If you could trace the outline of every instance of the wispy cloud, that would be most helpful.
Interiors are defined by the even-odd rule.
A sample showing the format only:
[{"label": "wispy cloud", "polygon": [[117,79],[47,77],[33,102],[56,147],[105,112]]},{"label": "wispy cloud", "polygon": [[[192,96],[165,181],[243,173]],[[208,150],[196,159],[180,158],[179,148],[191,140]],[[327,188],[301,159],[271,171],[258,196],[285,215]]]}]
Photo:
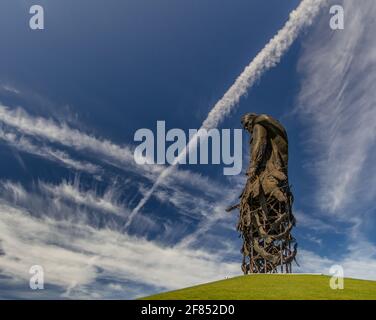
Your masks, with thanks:
[{"label": "wispy cloud", "polygon": [[67,153],[63,151],[59,150],[43,145],[39,145],[26,137],[13,132],[7,131],[0,127],[0,140],[2,140],[6,143],[20,151],[35,155],[63,165],[65,167],[74,169],[80,171],[85,171],[92,174],[98,174],[102,172],[102,169],[98,166],[89,162],[81,161],[74,159]]},{"label": "wispy cloud", "polygon": [[293,268],[296,272],[329,274],[330,267],[334,265],[339,265],[343,267],[345,277],[363,279],[376,280],[376,274],[374,271],[376,267],[376,259],[375,248],[371,243],[362,241],[353,246],[351,246],[347,252],[343,254],[339,254],[330,258],[321,256],[317,253],[303,249],[299,251],[298,262],[299,260],[300,267]]},{"label": "wispy cloud", "polygon": [[[44,267],[46,280],[46,287],[53,285],[65,288],[65,293],[73,297],[77,291],[82,295],[82,289],[93,284],[102,278],[114,278],[121,282],[130,279],[139,283],[157,288],[172,289],[187,286],[217,279],[238,273],[238,264],[223,261],[223,257],[210,254],[202,250],[195,250],[179,247],[162,245],[144,238],[132,236],[107,228],[94,228],[77,220],[73,221],[69,219],[57,219],[46,210],[43,216],[36,216],[32,209],[13,204],[5,199],[0,199],[0,223],[1,245],[4,253],[0,257],[0,265],[3,274],[7,275],[21,283],[28,283],[30,266],[38,264]],[[64,208],[72,211],[71,216],[79,215],[74,206]],[[48,205],[44,204],[45,210],[55,204],[52,200]],[[125,292],[121,292],[120,296],[133,297]],[[34,198],[33,194],[25,193],[28,199]]]},{"label": "wispy cloud", "polygon": [[322,233],[329,233],[327,232],[339,233],[339,229],[336,225],[337,221],[328,221],[327,217],[326,216],[323,220],[324,215],[319,216],[315,216],[315,214],[314,213],[308,214],[303,212],[299,210],[295,210],[294,212],[295,218],[296,216],[298,226],[306,228]]},{"label": "wispy cloud", "polygon": [[[43,156],[51,160],[55,160],[60,161],[69,167],[79,168],[90,171],[99,169],[97,165],[86,162],[80,162],[69,157],[67,153],[39,144],[33,144],[31,138],[40,139],[47,143],[56,143],[66,147],[70,148],[87,156],[94,155],[96,161],[100,161],[115,166],[119,169],[139,175],[148,180],[154,183],[159,176],[164,170],[166,166],[158,165],[138,165],[134,159],[133,147],[126,145],[118,145],[109,140],[101,138],[88,134],[70,126],[64,122],[60,122],[42,117],[33,116],[21,108],[13,109],[6,106],[0,105],[0,122],[14,130],[14,132],[1,128],[0,135],[0,139],[8,143],[13,145],[21,150]],[[178,170],[174,175],[169,177],[164,180],[162,185],[166,187],[189,187],[205,191],[210,190],[215,190],[211,181],[206,177],[194,172],[187,170]]]},{"label": "wispy cloud", "polygon": [[[94,160],[116,164],[118,168],[137,176],[144,178],[128,182],[133,186],[133,194],[136,188],[144,197],[147,192],[147,180],[154,182],[163,170],[163,166],[140,166],[135,163],[131,147],[117,145],[107,140],[88,135],[82,131],[72,128],[66,124],[57,122],[51,119],[33,116],[19,108],[15,110],[4,106],[0,106],[0,120],[4,125],[0,132],[2,140],[22,151],[32,153],[48,159],[59,162],[67,167],[72,167],[77,170],[96,173],[108,175],[112,171],[105,163],[101,166],[88,162],[73,160],[67,153],[55,148],[60,144],[84,155],[86,159],[90,159],[90,153],[98,155]],[[212,205],[219,198],[223,200],[222,194],[226,188],[220,183],[188,170],[177,170],[174,175],[166,176],[158,193],[154,195],[156,200],[164,205],[172,205],[179,214],[161,223],[160,228],[165,231],[160,234],[160,239],[166,239],[170,237],[172,219],[174,228],[184,228],[180,236],[173,239],[178,240],[185,236],[188,228],[181,225],[185,222],[189,224],[193,221],[200,226],[204,225],[205,216],[210,215],[209,220],[213,221],[222,216],[226,204],[222,201],[220,205]],[[83,208],[101,209],[105,212],[111,212],[127,219],[124,228],[129,226],[132,221],[135,228],[141,233],[155,229],[155,225],[151,221],[155,216],[151,213],[150,217],[141,214],[137,219],[133,219],[131,211],[123,204],[119,206],[116,198],[109,194],[99,195],[94,191],[80,189],[78,185],[68,182],[58,185],[39,184],[45,191],[51,194],[59,203],[70,200],[85,206]],[[128,195],[127,207],[132,205]],[[180,215],[185,215],[186,219],[180,219]],[[57,215],[61,215],[60,211]]]},{"label": "wispy cloud", "polygon": [[84,190],[80,185],[80,181],[77,177],[73,182],[64,181],[58,185],[54,185],[42,182],[39,183],[39,187],[44,191],[50,194],[54,199],[59,200],[59,199],[71,201],[78,205],[83,205],[90,208],[93,208],[102,212],[106,212],[126,217],[127,211],[126,209],[119,199],[120,199],[120,192],[118,188],[108,187],[101,195],[95,190]]},{"label": "wispy cloud", "polygon": [[350,216],[358,209],[372,203],[376,193],[376,176],[374,171],[370,170],[374,165],[376,157],[375,147],[376,139],[376,110],[375,106],[376,96],[376,54],[376,41],[369,33],[376,27],[374,19],[376,8],[374,1],[364,0],[361,5],[352,1],[343,1],[346,16],[345,29],[341,31],[331,31],[325,18],[306,41],[304,52],[299,63],[299,67],[304,79],[299,97],[297,110],[299,114],[305,116],[311,136],[312,162],[319,185],[316,201],[324,211]]},{"label": "wispy cloud", "polygon": [[20,90],[16,89],[14,86],[7,84],[1,84],[0,86],[0,90],[2,90],[13,94],[17,94],[17,95],[21,93]]},{"label": "wispy cloud", "polygon": [[134,163],[133,154],[129,147],[117,145],[108,140],[100,139],[70,127],[64,123],[58,123],[53,120],[40,117],[33,117],[20,108],[13,110],[5,106],[0,105],[0,121],[12,127],[25,134],[38,137],[43,138],[49,141],[59,143],[65,146],[73,148],[79,151],[87,151],[92,152],[97,155],[101,155],[105,157],[105,159],[111,159],[116,162],[122,164],[129,164]]},{"label": "wispy cloud", "polygon": [[376,157],[376,110],[375,106],[376,96],[376,40],[370,33],[376,26],[374,18],[376,11],[376,3],[371,0],[365,0],[360,4],[350,0],[344,0],[340,2],[345,10],[345,30],[332,31],[328,24],[328,15],[322,18],[303,43],[303,52],[299,62],[299,71],[303,78],[295,112],[303,118],[305,123],[310,165],[317,180],[316,193],[312,199],[321,215],[315,218],[298,213],[298,224],[300,220],[310,228],[320,231],[327,229],[328,225],[315,219],[329,214],[331,218],[340,223],[347,223],[349,228],[340,230],[347,236],[346,242],[348,246],[345,251],[333,252],[330,258],[322,258],[312,252],[301,250],[299,256],[303,263],[303,270],[325,270],[330,264],[339,264],[344,267],[345,276],[375,279],[375,244],[366,238],[364,230],[374,211],[374,199],[376,195],[376,171],[372,170]]}]

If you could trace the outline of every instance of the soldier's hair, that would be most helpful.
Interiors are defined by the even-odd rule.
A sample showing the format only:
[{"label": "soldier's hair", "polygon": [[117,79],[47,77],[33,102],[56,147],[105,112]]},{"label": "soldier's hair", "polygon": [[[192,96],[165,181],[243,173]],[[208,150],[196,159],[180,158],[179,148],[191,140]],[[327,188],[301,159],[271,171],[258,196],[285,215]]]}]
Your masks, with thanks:
[{"label": "soldier's hair", "polygon": [[255,113],[248,113],[244,115],[243,115],[241,119],[241,123],[244,129],[245,127],[246,129],[246,126],[253,122],[253,121],[257,116],[257,114]]}]

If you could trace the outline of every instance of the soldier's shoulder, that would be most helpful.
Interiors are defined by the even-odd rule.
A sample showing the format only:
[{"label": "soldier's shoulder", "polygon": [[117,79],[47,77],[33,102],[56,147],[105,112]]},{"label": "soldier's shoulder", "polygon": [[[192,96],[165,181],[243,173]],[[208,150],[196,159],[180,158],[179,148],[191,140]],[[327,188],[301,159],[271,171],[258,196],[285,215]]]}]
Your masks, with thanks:
[{"label": "soldier's shoulder", "polygon": [[255,123],[258,122],[266,121],[266,122],[270,121],[271,122],[277,121],[278,123],[278,120],[277,120],[271,116],[267,114],[260,114],[258,115],[257,115],[255,119]]},{"label": "soldier's shoulder", "polygon": [[286,130],[280,122],[274,118],[266,114],[261,114],[256,117],[254,121],[254,125],[258,124],[264,126],[266,129],[275,131],[278,134],[287,138]]}]

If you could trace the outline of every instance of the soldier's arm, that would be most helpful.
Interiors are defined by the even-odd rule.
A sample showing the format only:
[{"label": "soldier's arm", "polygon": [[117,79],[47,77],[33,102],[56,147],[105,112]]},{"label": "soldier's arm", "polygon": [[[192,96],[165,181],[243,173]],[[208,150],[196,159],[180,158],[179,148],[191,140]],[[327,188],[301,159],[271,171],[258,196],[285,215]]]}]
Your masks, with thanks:
[{"label": "soldier's arm", "polygon": [[[242,193],[239,198],[245,197],[247,200],[248,196],[243,194],[249,190],[247,185],[252,182],[252,179],[255,175],[259,166],[262,161],[265,151],[267,144],[267,131],[262,125],[256,124],[253,129],[252,137],[251,154],[251,159],[250,166],[247,172],[248,177],[247,184],[244,189]],[[226,211],[228,212],[241,207],[240,203],[227,208]]]},{"label": "soldier's arm", "polygon": [[254,175],[262,161],[265,151],[267,144],[267,131],[262,125],[258,124],[256,124],[253,129],[253,136],[251,148],[251,160],[250,167],[247,173],[248,175],[249,176]]}]

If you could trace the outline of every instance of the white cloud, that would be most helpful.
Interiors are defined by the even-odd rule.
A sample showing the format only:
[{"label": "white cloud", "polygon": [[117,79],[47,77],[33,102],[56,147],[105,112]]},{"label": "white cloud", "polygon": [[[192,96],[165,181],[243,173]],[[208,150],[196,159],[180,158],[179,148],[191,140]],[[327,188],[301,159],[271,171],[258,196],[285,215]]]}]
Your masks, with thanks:
[{"label": "white cloud", "polygon": [[297,112],[306,117],[312,137],[310,143],[312,150],[312,165],[319,182],[318,194],[316,199],[322,210],[341,215],[352,216],[356,210],[356,215],[362,214],[359,209],[371,203],[376,195],[376,171],[370,170],[374,165],[376,157],[376,109],[375,105],[376,97],[376,41],[369,31],[375,29],[376,23],[374,19],[376,8],[373,0],[364,0],[360,6],[357,2],[344,0],[343,4],[345,11],[345,29],[340,31],[332,31],[328,25],[328,16],[324,17],[321,22],[305,42],[304,51],[299,63],[299,68],[303,77],[302,87],[299,95]]},{"label": "white cloud", "polygon": [[328,220],[327,216],[322,215],[318,216],[315,216],[312,212],[311,214],[307,214],[299,210],[295,210],[294,213],[294,217],[295,215],[297,221],[297,225],[300,227],[308,228],[315,231],[322,233],[327,233],[329,232],[338,233],[341,231],[339,231],[335,221]]},{"label": "white cloud", "polygon": [[364,229],[370,219],[370,214],[374,214],[374,199],[376,195],[376,171],[372,170],[376,157],[376,48],[376,40],[370,33],[376,26],[375,16],[376,8],[374,1],[365,0],[360,3],[349,0],[340,1],[345,10],[345,29],[340,31],[331,30],[328,23],[329,15],[323,17],[303,44],[303,53],[299,62],[299,70],[303,78],[295,112],[302,116],[307,126],[305,134],[313,173],[318,182],[314,201],[320,214],[317,218],[298,213],[298,224],[300,220],[311,229],[324,230],[328,227],[324,221],[320,223],[316,218],[324,219],[323,215],[330,214],[333,222],[347,223],[352,226],[347,230],[340,230],[347,235],[348,246],[345,251],[331,253],[330,258],[323,258],[312,252],[300,250],[298,259],[302,261],[302,270],[328,273],[328,268],[333,264],[343,265],[345,276],[369,279],[375,279],[376,247],[372,241],[365,239]]},{"label": "white cloud", "polygon": [[[122,163],[118,167],[132,172],[154,182],[163,168],[159,166],[138,166],[134,161],[131,147],[121,147],[109,141],[88,135],[63,123],[58,123],[49,119],[33,116],[20,109],[14,110],[0,105],[0,121],[5,124],[2,136],[3,140],[21,150],[42,156],[56,161],[60,161],[67,166],[73,166],[79,170],[95,170],[99,167],[88,162],[79,162],[68,157],[66,153],[49,147],[47,143],[58,143],[80,152],[86,149],[102,156],[95,160]],[[206,215],[215,216],[219,211],[214,208],[212,202],[222,198],[223,193],[226,188],[220,183],[213,181],[202,175],[186,170],[176,170],[175,174],[166,177],[163,182],[159,191],[155,196],[156,200],[162,203],[172,204],[180,214],[184,214],[190,219],[200,220]],[[89,192],[82,193],[70,184],[55,186],[45,186],[44,190],[54,194],[55,199],[68,199],[83,203],[97,209],[101,206],[103,210],[121,213],[122,216],[127,216],[128,220],[125,227],[129,226],[132,221],[137,229],[146,231],[147,226],[154,228],[153,224],[145,223],[146,216],[142,215],[133,221],[127,211],[116,205],[110,208],[115,198],[109,199],[99,198]],[[139,191],[143,195],[148,192],[143,181],[131,181],[131,185],[137,184]],[[103,173],[111,169],[103,166]],[[221,207],[223,211],[226,204],[222,203]],[[88,156],[87,151],[84,156]],[[227,191],[232,193],[232,189]],[[168,233],[163,235],[168,237]],[[111,151],[108,155],[107,150]],[[193,196],[196,200],[192,201]],[[39,140],[45,143],[41,144]]]},{"label": "white cloud", "polygon": [[[126,201],[127,195],[127,190],[116,183],[107,185],[105,188],[99,188],[99,185],[93,185],[90,189],[82,182],[79,176],[76,176],[74,180],[64,180],[58,184],[48,183],[41,181],[34,183],[26,189],[21,184],[10,181],[0,181],[0,190],[1,198],[6,202],[18,208],[24,208],[35,216],[40,217],[46,216],[57,220],[62,219],[68,220],[74,223],[86,224],[94,227],[103,226],[121,232],[124,228],[124,224],[129,213]],[[138,227],[137,232],[141,235],[148,232],[153,232],[160,231],[161,227],[153,220],[151,216],[140,214],[137,220]]]},{"label": "white cloud", "polygon": [[239,263],[224,262],[221,256],[210,254],[202,250],[195,250],[162,245],[139,237],[130,236],[107,228],[96,229],[80,222],[63,219],[57,220],[49,216],[49,211],[41,218],[37,218],[25,209],[1,200],[0,205],[0,222],[1,246],[5,254],[0,255],[0,268],[3,274],[10,276],[22,283],[29,280],[28,271],[31,265],[39,264],[45,269],[46,285],[57,285],[66,289],[66,294],[74,295],[77,290],[82,295],[81,289],[91,284],[101,277],[109,277],[120,281],[128,279],[148,285],[170,289],[179,288],[222,278],[239,273]]},{"label": "white cloud", "polygon": [[48,193],[56,200],[62,199],[71,201],[78,205],[84,205],[88,207],[93,208],[102,212],[107,212],[125,217],[128,213],[126,209],[119,199],[120,197],[120,191],[117,189],[112,187],[108,187],[103,194],[98,194],[98,192],[94,190],[84,190],[80,185],[80,180],[76,178],[73,182],[64,181],[57,185],[48,184],[43,182],[39,182],[39,187],[44,191]]},{"label": "white cloud", "polygon": [[341,265],[343,268],[345,277],[352,278],[361,279],[376,280],[376,274],[374,270],[376,270],[376,258],[375,247],[370,243],[366,241],[360,241],[354,245],[350,246],[347,252],[343,254],[339,254],[329,258],[321,256],[319,254],[303,249],[299,251],[299,256],[297,257],[300,267],[295,267],[293,272],[318,273],[329,274],[330,267],[334,265]]},{"label": "white cloud", "polygon": [[20,94],[21,92],[17,89],[11,85],[7,84],[1,84],[0,87],[0,89],[13,94]]},{"label": "white cloud", "polygon": [[25,137],[12,132],[8,132],[1,128],[0,129],[0,139],[6,143],[14,147],[23,152],[26,152],[58,163],[66,167],[81,171],[85,171],[93,174],[95,173],[99,173],[103,170],[98,166],[88,162],[80,161],[76,160],[71,157],[65,152],[42,145],[38,145],[32,142],[32,140]]},{"label": "white cloud", "polygon": [[9,198],[9,196],[15,201],[23,201],[27,200],[28,195],[26,191],[22,186],[20,183],[14,183],[10,181],[1,181],[0,185],[2,188],[3,193],[6,193]]},{"label": "white cloud", "polygon": [[[14,109],[0,105],[0,121],[17,132],[15,133],[6,131],[5,128],[0,130],[0,138],[13,145],[21,150],[43,156],[51,160],[59,161],[69,167],[85,170],[96,170],[99,166],[85,162],[80,162],[71,158],[64,152],[41,145],[34,145],[27,136],[37,139],[41,139],[46,143],[57,143],[82,153],[86,156],[91,154],[96,155],[95,160],[104,162],[115,166],[122,170],[139,175],[153,182],[156,180],[165,167],[161,165],[137,165],[134,159],[132,146],[124,145],[120,146],[111,141],[93,136],[71,127],[64,123],[59,123],[51,119],[47,119],[42,117],[35,117],[26,112],[22,108]],[[167,178],[163,181],[162,185],[167,188],[192,188],[201,190],[207,192],[215,192],[219,189],[217,185],[204,176],[188,170],[177,170],[174,175]]]},{"label": "white cloud", "polygon": [[83,133],[76,129],[70,128],[66,123],[58,123],[51,119],[47,119],[40,117],[34,117],[25,112],[23,109],[12,110],[5,106],[0,105],[0,120],[4,123],[27,135],[34,136],[46,139],[52,142],[56,142],[75,149],[79,151],[89,151],[95,154],[104,156],[107,159],[111,159],[121,164],[127,164],[134,163],[133,154],[129,147],[117,145],[108,140],[102,139],[98,139],[91,135]]}]

